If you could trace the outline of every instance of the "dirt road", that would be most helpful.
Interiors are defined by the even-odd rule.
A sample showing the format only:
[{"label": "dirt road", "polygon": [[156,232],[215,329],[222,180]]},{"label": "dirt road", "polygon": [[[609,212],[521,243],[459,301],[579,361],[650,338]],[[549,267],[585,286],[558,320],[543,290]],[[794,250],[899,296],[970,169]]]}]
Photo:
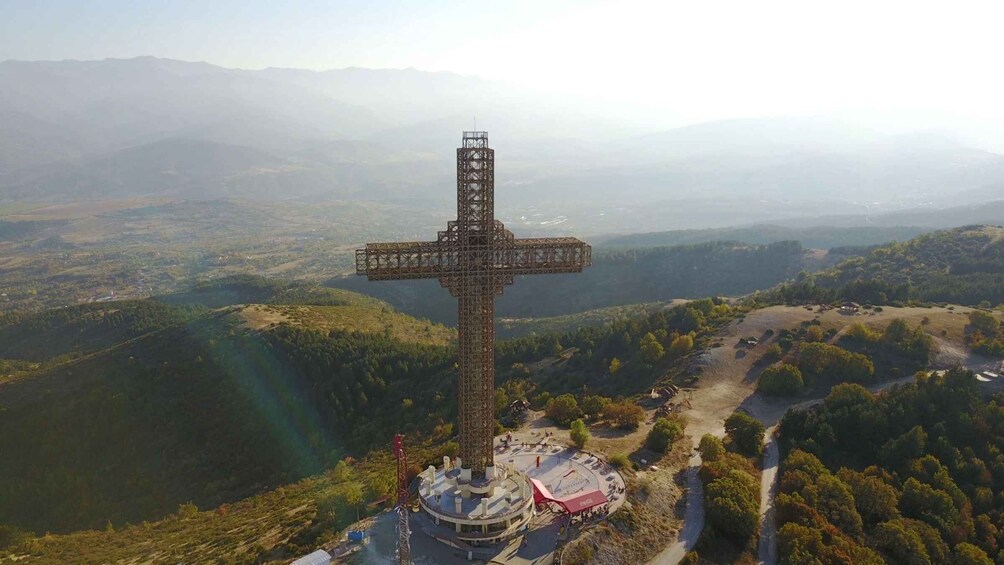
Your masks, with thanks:
[{"label": "dirt road", "polygon": [[[774,339],[767,332],[796,327],[803,322],[817,320],[825,330],[834,329],[839,333],[852,323],[859,322],[872,326],[882,327],[892,320],[902,318],[912,326],[921,324],[934,338],[939,348],[932,368],[946,368],[959,364],[977,369],[986,360],[972,355],[962,345],[969,308],[885,308],[880,312],[846,315],[834,310],[823,312],[802,307],[774,306],[749,313],[743,320],[732,323],[720,334],[722,344],[705,352],[696,363],[703,370],[696,388],[686,391],[693,408],[684,412],[688,420],[687,431],[696,445],[705,433],[724,437],[724,420],[738,408],[746,411],[769,427],[775,426],[787,409],[793,406],[791,400],[766,398],[755,394],[755,385],[761,369],[756,363]],[[679,538],[651,561],[651,565],[675,565],[696,542],[704,525],[703,497],[695,494],[701,487],[692,458],[687,474],[688,495],[683,527]],[[765,445],[770,460],[766,460],[762,479],[761,506],[762,531],[767,541],[758,548],[760,562],[771,565],[777,561],[776,532],[773,516],[773,492],[776,484],[779,453],[774,442]],[[761,341],[753,349],[740,346],[740,337],[754,336]],[[876,390],[912,380],[912,376],[871,387]],[[797,402],[794,407],[803,408],[819,403],[821,398]]]}]

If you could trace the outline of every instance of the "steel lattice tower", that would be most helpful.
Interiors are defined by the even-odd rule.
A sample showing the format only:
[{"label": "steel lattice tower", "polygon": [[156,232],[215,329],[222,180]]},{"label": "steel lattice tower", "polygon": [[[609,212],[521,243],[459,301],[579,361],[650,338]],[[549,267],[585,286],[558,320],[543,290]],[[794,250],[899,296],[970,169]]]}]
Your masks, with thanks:
[{"label": "steel lattice tower", "polygon": [[487,468],[493,466],[494,407],[494,300],[517,275],[579,272],[591,262],[591,247],[575,238],[516,239],[494,216],[494,151],[489,147],[486,131],[463,132],[462,146],[457,149],[457,220],[448,222],[446,231],[440,231],[436,242],[371,243],[356,252],[356,272],[373,280],[435,278],[458,299],[459,414],[460,456],[463,467],[476,480],[483,479]]}]

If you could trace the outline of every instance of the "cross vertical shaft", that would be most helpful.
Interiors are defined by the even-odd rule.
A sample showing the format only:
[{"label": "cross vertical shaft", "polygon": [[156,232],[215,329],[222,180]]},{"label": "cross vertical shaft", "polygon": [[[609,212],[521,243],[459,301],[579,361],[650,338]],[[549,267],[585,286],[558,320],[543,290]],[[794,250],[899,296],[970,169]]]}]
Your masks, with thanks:
[{"label": "cross vertical shaft", "polygon": [[489,146],[486,132],[464,132],[462,146],[457,149],[457,219],[450,222],[435,242],[372,243],[356,252],[356,271],[372,280],[435,278],[458,299],[458,420],[463,479],[482,482],[493,463],[494,417],[494,300],[517,275],[579,272],[591,262],[591,251],[588,245],[574,238],[516,239],[494,216],[494,152]]},{"label": "cross vertical shaft", "polygon": [[465,468],[471,468],[473,478],[483,476],[487,467],[493,465],[494,409],[494,295],[462,295],[458,297],[459,309],[458,327],[459,369],[459,380],[458,384],[459,406],[460,457]]}]

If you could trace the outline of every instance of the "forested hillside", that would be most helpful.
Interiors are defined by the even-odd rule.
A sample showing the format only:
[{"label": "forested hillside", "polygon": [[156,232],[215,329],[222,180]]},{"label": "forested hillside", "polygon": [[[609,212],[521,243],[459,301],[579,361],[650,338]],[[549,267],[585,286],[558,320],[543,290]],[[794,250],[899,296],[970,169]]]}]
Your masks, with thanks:
[{"label": "forested hillside", "polygon": [[187,500],[209,508],[320,472],[350,453],[366,453],[395,431],[428,430],[453,417],[453,358],[446,346],[399,340],[383,327],[364,326],[366,307],[379,317],[387,305],[343,291],[248,279],[198,287],[192,295],[212,301],[246,298],[249,292],[267,300],[346,301],[351,305],[317,307],[329,316],[340,307],[361,318],[358,330],[321,329],[299,320],[250,328],[239,306],[210,311],[202,305],[170,305],[156,301],[112,302],[4,318],[0,325],[0,367],[18,368],[13,379],[0,374],[0,522],[36,531],[65,531],[159,518]]},{"label": "forested hillside", "polygon": [[776,502],[781,560],[784,564],[882,563],[920,565],[949,563],[987,565],[1004,562],[1004,520],[1000,511],[1004,490],[1004,406],[1000,397],[987,401],[972,373],[955,369],[942,376],[920,376],[917,381],[874,396],[859,385],[838,385],[817,409],[789,412],[780,423],[781,443],[784,456]]},{"label": "forested hillside", "polygon": [[830,249],[836,247],[867,246],[907,240],[930,230],[922,227],[907,226],[895,227],[832,227],[828,226],[792,227],[765,224],[746,227],[691,230],[678,230],[618,236],[602,241],[601,247],[646,247],[695,244],[716,241],[737,241],[748,244],[760,245],[785,241],[797,241],[805,248]]},{"label": "forested hillside", "polygon": [[797,281],[783,286],[779,291],[780,298],[787,301],[830,301],[843,299],[876,304],[903,303],[911,300],[958,303],[970,305],[985,303],[992,305],[1004,303],[1004,228],[987,226],[970,226],[922,235],[907,242],[890,244],[871,251],[867,256],[849,259],[830,269],[811,275],[801,275]]},{"label": "forested hillside", "polygon": [[[148,301],[110,302],[0,318],[0,523],[38,532],[60,532],[162,518],[188,500],[205,509],[236,500],[325,471],[347,455],[361,456],[385,444],[394,432],[406,432],[417,441],[434,433],[449,439],[455,414],[455,356],[451,330],[393,312],[385,303],[347,291],[250,277],[239,277],[197,285],[188,292]],[[641,312],[608,325],[581,328],[572,333],[535,335],[498,344],[499,384],[504,386],[502,409],[512,400],[530,396],[542,403],[559,394],[587,389],[613,397],[643,392],[737,313],[726,304],[706,299],[667,309]],[[526,366],[559,354],[558,361],[531,372]]]},{"label": "forested hillside", "polygon": [[[742,294],[771,287],[794,276],[804,268],[809,260],[804,249],[797,243],[788,241],[764,245],[750,245],[732,242],[716,242],[682,246],[594,252],[593,265],[579,274],[518,277],[497,301],[496,312],[499,317],[539,317],[575,313],[600,307],[722,295]],[[360,276],[333,280],[332,285],[375,296],[412,315],[446,323],[456,323],[456,301],[434,281],[387,281],[372,283]]]}]

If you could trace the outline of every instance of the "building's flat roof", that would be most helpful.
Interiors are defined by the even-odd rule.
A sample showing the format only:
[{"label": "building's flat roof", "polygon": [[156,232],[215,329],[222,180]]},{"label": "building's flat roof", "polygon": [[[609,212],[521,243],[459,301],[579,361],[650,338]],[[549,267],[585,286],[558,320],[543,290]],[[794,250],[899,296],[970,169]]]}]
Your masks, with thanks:
[{"label": "building's flat roof", "polygon": [[568,513],[575,513],[605,504],[609,501],[602,491],[598,490],[594,490],[589,492],[566,499],[559,500],[558,502]]},{"label": "building's flat roof", "polygon": [[[428,507],[443,515],[473,520],[483,518],[500,517],[508,515],[524,505],[531,494],[527,491],[527,499],[521,494],[519,482],[511,478],[498,483],[494,494],[488,499],[487,512],[482,509],[482,497],[475,495],[465,499],[455,487],[451,485],[442,469],[437,469],[435,479],[432,484],[431,494],[426,496],[420,487],[420,495]],[[461,510],[459,515],[456,511],[456,501],[459,497],[461,504]],[[507,502],[507,495],[511,496],[511,502]]]},{"label": "building's flat roof", "polygon": [[326,551],[319,549],[305,556],[293,561],[291,565],[318,565],[330,563],[331,557]]}]

